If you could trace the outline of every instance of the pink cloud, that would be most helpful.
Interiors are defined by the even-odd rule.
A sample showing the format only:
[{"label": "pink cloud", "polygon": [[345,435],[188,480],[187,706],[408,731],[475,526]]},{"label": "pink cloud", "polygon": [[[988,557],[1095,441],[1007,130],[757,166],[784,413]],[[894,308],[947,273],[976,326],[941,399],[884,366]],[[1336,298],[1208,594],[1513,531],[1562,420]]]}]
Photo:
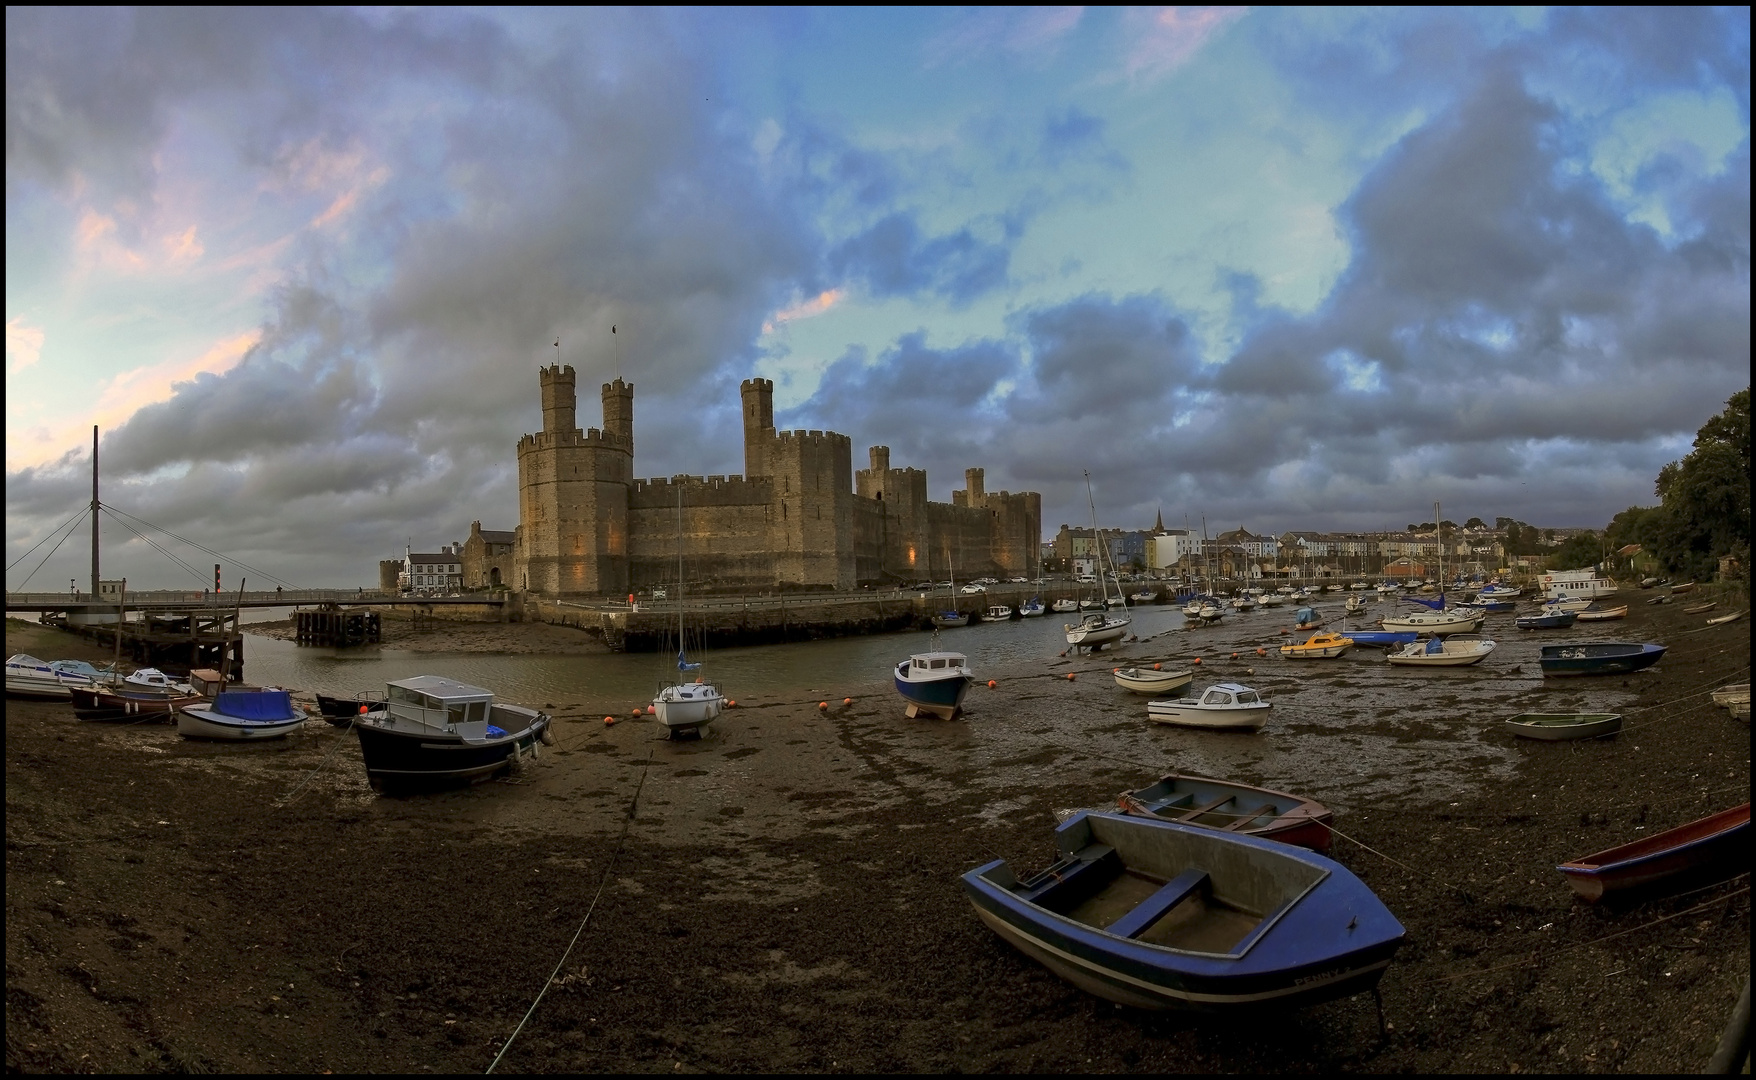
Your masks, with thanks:
[{"label": "pink cloud", "polygon": [[925,46],[926,62],[931,66],[954,63],[973,54],[1001,51],[1017,55],[1043,55],[1053,51],[1063,37],[1075,29],[1083,18],[1085,8],[1081,6],[1006,8],[980,9],[929,40]]},{"label": "pink cloud", "polygon": [[764,324],[763,333],[771,333],[779,326],[799,319],[811,317],[828,311],[845,297],[845,289],[829,289],[815,297],[801,301],[773,314]]},{"label": "pink cloud", "polygon": [[8,372],[14,372],[35,364],[40,360],[41,351],[45,338],[44,329],[26,324],[22,317],[15,317],[6,321],[6,354],[8,362]]},{"label": "pink cloud", "polygon": [[1218,33],[1248,11],[1246,7],[1167,7],[1131,13],[1129,21],[1132,36],[1124,63],[1126,74],[1132,78],[1157,78],[1168,74],[1184,64]]}]

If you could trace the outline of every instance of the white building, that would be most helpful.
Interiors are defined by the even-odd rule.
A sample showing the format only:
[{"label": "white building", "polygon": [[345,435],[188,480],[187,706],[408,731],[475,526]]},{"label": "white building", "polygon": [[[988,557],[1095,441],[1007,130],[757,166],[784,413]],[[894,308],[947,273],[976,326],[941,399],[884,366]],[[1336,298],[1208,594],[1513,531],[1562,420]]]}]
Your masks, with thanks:
[{"label": "white building", "polygon": [[1146,562],[1149,568],[1161,570],[1175,566],[1185,556],[1198,560],[1203,554],[1203,539],[1187,530],[1166,529],[1149,536],[1146,541]]},{"label": "white building", "polygon": [[448,545],[438,553],[416,553],[405,550],[405,568],[402,578],[402,590],[421,595],[441,595],[460,591],[463,585],[462,554],[460,545]]}]

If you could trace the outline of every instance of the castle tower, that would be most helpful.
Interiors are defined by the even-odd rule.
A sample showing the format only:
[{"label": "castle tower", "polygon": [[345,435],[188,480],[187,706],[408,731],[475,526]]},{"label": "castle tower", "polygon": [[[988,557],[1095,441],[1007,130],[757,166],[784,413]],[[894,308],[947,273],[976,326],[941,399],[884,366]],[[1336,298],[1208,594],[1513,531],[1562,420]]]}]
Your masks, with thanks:
[{"label": "castle tower", "polygon": [[603,433],[606,439],[623,441],[631,454],[633,439],[633,385],[618,378],[612,383],[602,384]]},{"label": "castle tower", "polygon": [[969,468],[965,470],[968,506],[979,508],[985,504],[985,468]]},{"label": "castle tower", "polygon": [[772,400],[773,384],[771,380],[757,378],[742,381],[740,389],[743,411],[745,454],[745,476],[752,478],[771,475],[770,449],[776,436],[774,425]]},{"label": "castle tower", "polygon": [[543,432],[564,433],[577,431],[576,414],[576,390],[574,369],[570,366],[563,367],[559,364],[540,369],[539,375],[543,418]]}]

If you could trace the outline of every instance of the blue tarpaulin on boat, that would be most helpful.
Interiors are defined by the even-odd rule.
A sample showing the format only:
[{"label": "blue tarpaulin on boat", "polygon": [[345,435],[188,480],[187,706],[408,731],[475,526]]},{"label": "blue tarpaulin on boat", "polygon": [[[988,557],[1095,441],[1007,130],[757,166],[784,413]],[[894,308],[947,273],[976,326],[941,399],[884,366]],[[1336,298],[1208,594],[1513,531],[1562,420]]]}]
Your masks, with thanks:
[{"label": "blue tarpaulin on boat", "polygon": [[1443,640],[1436,637],[1429,640],[1426,645],[1425,654],[1432,655],[1443,653],[1444,649]]},{"label": "blue tarpaulin on boat", "polygon": [[289,719],[296,715],[291,704],[289,692],[281,690],[262,690],[258,691],[229,691],[219,693],[216,697],[214,707],[219,714],[236,719],[267,721]]},{"label": "blue tarpaulin on boat", "polygon": [[684,652],[681,649],[677,655],[677,669],[683,671],[699,669],[702,665],[698,662],[694,663],[687,662]]},{"label": "blue tarpaulin on boat", "polygon": [[486,729],[486,736],[489,738],[502,738],[507,734],[506,731],[494,725],[489,724]]}]

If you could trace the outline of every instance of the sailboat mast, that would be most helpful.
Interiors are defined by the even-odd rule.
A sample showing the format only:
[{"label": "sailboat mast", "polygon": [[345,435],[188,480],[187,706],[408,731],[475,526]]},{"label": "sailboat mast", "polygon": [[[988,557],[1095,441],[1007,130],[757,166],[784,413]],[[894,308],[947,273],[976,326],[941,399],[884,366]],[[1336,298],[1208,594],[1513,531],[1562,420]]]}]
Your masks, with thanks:
[{"label": "sailboat mast", "polygon": [[96,601],[98,597],[100,572],[99,541],[99,513],[100,509],[98,479],[98,425],[93,426],[93,453],[91,511],[92,523],[91,580],[90,585],[92,601]]}]

